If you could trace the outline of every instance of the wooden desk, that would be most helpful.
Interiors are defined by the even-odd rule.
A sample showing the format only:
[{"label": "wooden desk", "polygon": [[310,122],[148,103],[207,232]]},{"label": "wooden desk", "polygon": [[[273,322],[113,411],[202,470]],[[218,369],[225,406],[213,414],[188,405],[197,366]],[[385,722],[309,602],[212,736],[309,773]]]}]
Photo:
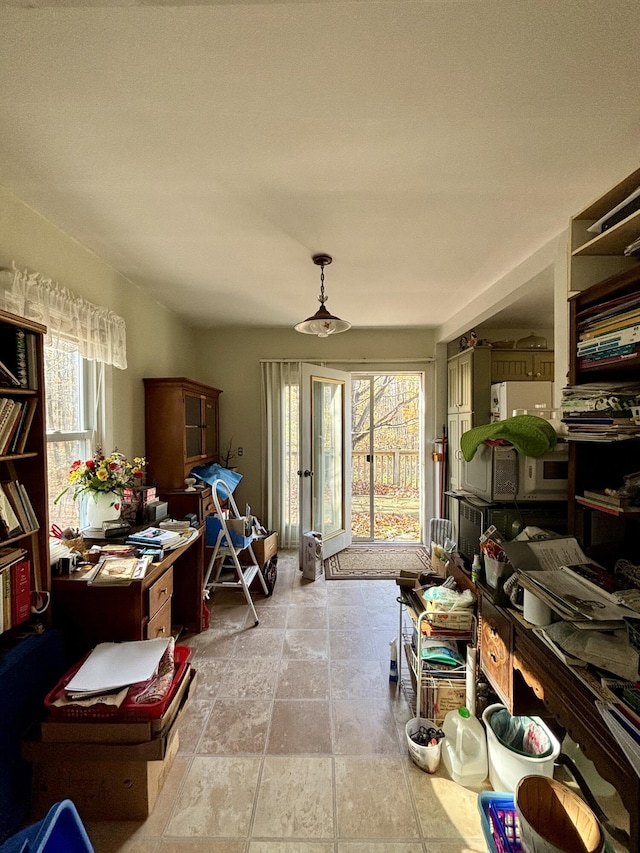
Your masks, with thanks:
[{"label": "wooden desk", "polygon": [[[597,710],[593,692],[576,677],[511,609],[498,606],[480,595],[480,658],[482,667],[489,680],[513,714],[545,714],[531,706],[537,699],[543,703],[544,708],[581,748],[584,753],[595,765],[600,775],[614,786],[630,816],[630,851],[640,850],[640,780]],[[520,675],[533,692],[528,698],[516,688],[514,676]],[[503,659],[496,649],[504,649],[507,658]]]},{"label": "wooden desk", "polygon": [[176,626],[198,634],[203,628],[202,610],[204,551],[203,527],[195,540],[168,553],[162,561],[150,565],[144,578],[133,582],[128,586],[95,586],[64,576],[54,578],[52,584],[52,612],[54,624],[62,630],[69,650],[79,657],[100,642],[137,640],[169,635]]}]

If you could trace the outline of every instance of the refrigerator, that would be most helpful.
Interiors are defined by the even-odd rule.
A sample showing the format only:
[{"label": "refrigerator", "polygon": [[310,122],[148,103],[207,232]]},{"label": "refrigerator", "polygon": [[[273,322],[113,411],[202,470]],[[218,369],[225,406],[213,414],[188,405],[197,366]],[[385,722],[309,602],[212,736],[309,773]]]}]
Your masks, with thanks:
[{"label": "refrigerator", "polygon": [[550,410],[553,405],[553,383],[545,381],[506,381],[491,385],[491,422],[499,421],[513,416],[515,410],[527,410],[527,414],[536,414],[536,409]]}]

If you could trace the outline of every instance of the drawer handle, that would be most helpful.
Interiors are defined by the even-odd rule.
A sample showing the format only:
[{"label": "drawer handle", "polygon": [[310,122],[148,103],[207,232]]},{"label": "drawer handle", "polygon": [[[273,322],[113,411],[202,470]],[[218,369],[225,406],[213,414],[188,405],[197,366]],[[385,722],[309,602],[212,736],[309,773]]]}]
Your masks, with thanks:
[{"label": "drawer handle", "polygon": [[160,595],[166,595],[168,592],[168,587],[167,589],[166,587],[159,590]]},{"label": "drawer handle", "polygon": [[491,626],[490,631],[492,637],[496,637],[498,635],[498,631],[496,627],[495,626]]},{"label": "drawer handle", "polygon": [[158,634],[162,634],[166,633],[166,629],[164,626],[157,628],[157,632]]},{"label": "drawer handle", "polygon": [[497,658],[495,654],[495,653],[492,652],[488,654],[492,662],[495,664],[497,663]]}]

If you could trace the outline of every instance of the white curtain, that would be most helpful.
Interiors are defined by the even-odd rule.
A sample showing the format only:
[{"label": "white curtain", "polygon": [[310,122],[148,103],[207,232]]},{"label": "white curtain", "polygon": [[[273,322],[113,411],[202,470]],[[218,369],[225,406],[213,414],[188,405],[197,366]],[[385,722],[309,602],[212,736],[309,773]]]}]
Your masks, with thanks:
[{"label": "white curtain", "polygon": [[261,394],[262,428],[262,504],[268,529],[277,531],[281,548],[297,548],[299,533],[298,494],[299,442],[299,401],[300,361],[280,361],[261,362],[262,386]]},{"label": "white curtain", "polygon": [[86,301],[38,273],[17,270],[14,263],[12,271],[5,271],[1,276],[11,282],[1,295],[4,310],[47,326],[47,337],[51,335],[77,344],[80,354],[85,358],[123,369],[127,368],[126,349],[126,329],[124,319],[105,307],[98,306]]}]

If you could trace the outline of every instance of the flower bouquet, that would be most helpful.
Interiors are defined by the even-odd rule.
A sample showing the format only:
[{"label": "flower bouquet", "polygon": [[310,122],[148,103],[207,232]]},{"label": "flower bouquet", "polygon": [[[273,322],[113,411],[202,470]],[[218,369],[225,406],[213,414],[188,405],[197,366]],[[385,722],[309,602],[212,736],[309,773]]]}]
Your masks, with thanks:
[{"label": "flower bouquet", "polygon": [[74,461],[70,468],[67,477],[69,484],[58,496],[55,502],[59,501],[66,492],[71,491],[74,500],[83,495],[90,495],[96,502],[101,493],[110,493],[122,499],[125,490],[141,484],[145,475],[146,460],[142,457],[135,457],[132,462],[128,461],[124,455],[115,450],[109,455],[105,456],[98,447],[93,457],[84,461],[78,460]]}]

